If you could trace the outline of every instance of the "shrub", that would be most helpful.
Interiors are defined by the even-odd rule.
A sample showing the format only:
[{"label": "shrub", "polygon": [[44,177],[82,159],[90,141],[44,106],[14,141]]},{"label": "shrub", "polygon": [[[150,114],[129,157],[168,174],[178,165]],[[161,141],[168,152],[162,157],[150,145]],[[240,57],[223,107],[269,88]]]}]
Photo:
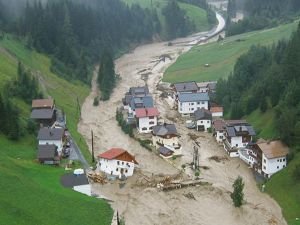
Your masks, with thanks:
[{"label": "shrub", "polygon": [[93,106],[98,106],[99,104],[99,100],[98,96],[96,97],[95,97],[93,102]]}]

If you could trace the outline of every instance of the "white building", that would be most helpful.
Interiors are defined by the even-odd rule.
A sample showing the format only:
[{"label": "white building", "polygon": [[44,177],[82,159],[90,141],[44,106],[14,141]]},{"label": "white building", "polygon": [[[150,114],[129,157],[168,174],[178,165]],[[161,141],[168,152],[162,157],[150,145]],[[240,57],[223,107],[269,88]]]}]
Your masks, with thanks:
[{"label": "white building", "polygon": [[151,108],[140,108],[135,110],[136,117],[137,121],[137,128],[140,133],[149,133],[152,131],[153,127],[157,125],[157,118],[159,115],[158,109],[153,107]]},{"label": "white building", "polygon": [[209,98],[208,93],[184,93],[178,95],[178,112],[185,116],[189,116],[189,115],[194,113],[197,109],[201,109],[202,108],[208,110],[209,100]]},{"label": "white building", "polygon": [[226,121],[226,127],[224,144],[224,148],[228,154],[232,157],[239,157],[239,152],[237,151],[241,148],[245,148],[252,140],[252,137],[256,135],[256,134],[252,126],[247,123],[243,121]]},{"label": "white building", "polygon": [[261,170],[263,175],[268,178],[272,176],[272,175],[286,167],[287,163],[287,156],[289,151],[288,147],[284,145],[281,141],[277,140],[275,141],[266,141],[258,143],[257,144],[258,156],[258,162],[260,162],[261,166]]},{"label": "white building", "polygon": [[153,127],[152,136],[153,145],[154,145],[156,149],[160,149],[160,147],[163,147],[169,149],[169,151],[166,150],[162,152],[159,153],[164,156],[166,156],[163,154],[167,152],[168,157],[170,152],[171,157],[173,155],[180,155],[182,154],[181,150],[182,148],[179,142],[179,135],[176,128],[174,124],[162,124],[164,125],[160,125]]},{"label": "white building", "polygon": [[217,119],[212,122],[212,126],[213,136],[215,137],[217,142],[219,143],[223,143],[223,141],[225,138],[226,124],[224,120],[222,119]]},{"label": "white building", "polygon": [[210,112],[212,113],[212,117],[214,118],[218,118],[223,117],[223,107],[218,106],[214,106],[210,108]]},{"label": "white building", "polygon": [[178,95],[184,93],[197,93],[199,89],[199,88],[196,82],[192,81],[188,82],[182,82],[176,83],[172,85],[174,93],[174,98],[177,99]]},{"label": "white building", "polygon": [[134,171],[135,166],[138,165],[137,161],[136,161],[134,156],[133,156],[125,150],[121,148],[113,148],[99,155],[98,156],[99,161],[97,165],[98,169],[106,174],[116,176],[120,178],[124,177],[132,176]]},{"label": "white building", "polygon": [[39,130],[37,140],[38,138],[39,144],[40,145],[50,145],[52,144],[57,146],[57,151],[59,155],[61,155],[63,147],[64,141],[64,129],[62,128],[52,128],[44,127]]},{"label": "white building", "polygon": [[196,124],[196,130],[199,131],[203,131],[207,132],[209,128],[211,128],[212,115],[211,115],[210,111],[206,110],[202,108],[203,109],[197,109],[194,113],[195,120]]}]

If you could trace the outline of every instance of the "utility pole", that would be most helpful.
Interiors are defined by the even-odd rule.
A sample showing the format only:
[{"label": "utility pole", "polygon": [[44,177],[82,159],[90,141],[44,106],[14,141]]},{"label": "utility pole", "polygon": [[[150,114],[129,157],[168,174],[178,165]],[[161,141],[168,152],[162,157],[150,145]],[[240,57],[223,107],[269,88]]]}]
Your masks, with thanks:
[{"label": "utility pole", "polygon": [[94,163],[95,162],[94,151],[94,147],[93,134],[93,130],[91,130],[92,142],[92,162]]},{"label": "utility pole", "polygon": [[194,170],[199,170],[199,165],[200,167],[199,162],[199,156],[198,147],[194,146],[193,160],[193,164]]}]

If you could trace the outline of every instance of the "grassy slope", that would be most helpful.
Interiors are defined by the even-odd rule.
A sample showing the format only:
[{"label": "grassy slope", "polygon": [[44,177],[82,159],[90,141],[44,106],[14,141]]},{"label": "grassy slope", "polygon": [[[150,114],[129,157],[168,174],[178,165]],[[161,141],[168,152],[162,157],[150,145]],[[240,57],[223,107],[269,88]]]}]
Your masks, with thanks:
[{"label": "grassy slope", "polygon": [[287,168],[274,175],[266,185],[266,190],[279,204],[283,210],[283,214],[287,221],[289,225],[300,225],[300,220],[296,221],[296,218],[300,218],[300,182],[297,183],[293,181],[292,177],[292,173],[294,169],[295,165],[300,163],[300,154],[298,154],[296,158],[293,159]]},{"label": "grassy slope", "polygon": [[[87,146],[84,140],[81,136],[77,131],[77,123],[79,119],[79,114],[77,100],[77,96],[80,103],[81,104],[89,93],[89,87],[83,83],[79,82],[72,83],[60,78],[51,72],[49,68],[51,63],[49,58],[45,56],[34,51],[30,51],[23,46],[22,43],[13,39],[8,37],[0,42],[0,47],[6,48],[8,52],[13,55],[19,60],[32,70],[38,73],[41,82],[45,87],[47,92],[46,94],[51,96],[55,99],[56,105],[60,108],[64,110],[67,116],[67,123],[68,127],[72,134],[75,138],[83,153],[88,160],[91,160],[90,154]],[[6,72],[7,76],[12,76],[16,73],[16,69],[17,61],[10,59],[10,62],[6,65],[10,65],[10,72]],[[6,53],[6,60],[9,58]],[[1,54],[2,58],[5,54]]]},{"label": "grassy slope", "polygon": [[[199,81],[209,81],[216,80],[222,77],[227,77],[233,69],[233,67],[238,57],[249,49],[251,45],[257,44],[264,45],[270,45],[279,40],[285,38],[289,38],[292,32],[296,29],[298,22],[295,22],[290,24],[280,26],[272,29],[247,33],[227,38],[223,41],[195,47],[187,53],[180,56],[175,63],[168,68],[164,75],[163,81],[168,82],[175,82],[191,80]],[[205,67],[204,64],[209,64],[209,67]],[[243,41],[236,41],[241,40]]]},{"label": "grassy slope", "polygon": [[82,224],[97,225],[101,224],[106,225],[110,224],[112,216],[112,210],[105,201],[85,196],[70,189],[62,187],[59,180],[64,171],[63,168],[40,165],[33,160],[36,154],[36,144],[33,137],[28,137],[17,143],[8,141],[5,137],[0,136],[0,145],[3,146],[0,152],[0,191],[0,212],[1,224],[11,225],[12,224],[20,225],[35,224],[43,225],[56,224],[60,225],[67,224],[81,225]]},{"label": "grassy slope", "polygon": [[[113,212],[109,205],[104,201],[91,198],[62,187],[59,183],[59,178],[65,172],[60,168],[50,167],[40,165],[34,162],[36,155],[36,142],[35,137],[27,137],[19,142],[11,142],[0,135],[0,144],[2,147],[0,153],[0,191],[0,212],[1,224],[92,224],[110,224]],[[81,103],[89,92],[89,87],[80,83],[72,84],[56,76],[49,71],[50,59],[42,55],[28,50],[19,42],[11,39],[0,41],[0,89],[6,81],[15,77],[17,72],[17,61],[14,57],[21,61],[29,68],[34,71],[40,71],[40,76],[47,90],[48,94],[55,98],[56,103],[59,107],[63,108],[67,115],[68,127],[77,140],[82,139],[79,143],[87,155],[89,154],[85,143],[77,131],[77,123],[78,119],[77,106],[77,95]],[[22,115],[28,118],[30,111],[30,107],[20,100],[14,99],[14,100],[22,110]],[[10,54],[2,49],[7,49]],[[95,221],[95,216],[100,219]]]},{"label": "grassy slope", "polygon": [[[205,31],[210,29],[210,27],[208,23],[205,10],[202,9],[198,7],[188,4],[183,3],[179,3],[180,8],[185,10],[187,14],[188,17],[195,23],[196,27],[196,31]],[[167,4],[168,0],[152,0],[152,7],[153,7],[157,10],[158,14],[158,16],[162,24],[162,36],[165,37],[165,31],[164,18],[161,11],[163,7]],[[122,0],[125,2],[129,5],[134,4],[132,3],[137,3],[142,7],[151,9],[151,0]]]}]

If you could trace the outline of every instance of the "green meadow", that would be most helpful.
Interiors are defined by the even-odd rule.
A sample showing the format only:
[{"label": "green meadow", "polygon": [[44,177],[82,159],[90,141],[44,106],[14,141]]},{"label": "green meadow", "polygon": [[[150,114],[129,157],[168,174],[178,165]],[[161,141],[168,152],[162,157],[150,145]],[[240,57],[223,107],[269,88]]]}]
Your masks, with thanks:
[{"label": "green meadow", "polygon": [[239,56],[247,52],[252,45],[271,45],[282,39],[288,39],[292,33],[296,29],[299,21],[288,24],[282,25],[281,26],[266,30],[251,32],[226,38],[222,41],[194,47],[189,51],[179,57],[175,63],[168,68],[164,74],[163,81],[172,83],[191,80],[200,82],[205,81],[214,81],[220,78],[226,78],[232,71],[235,63]]}]

